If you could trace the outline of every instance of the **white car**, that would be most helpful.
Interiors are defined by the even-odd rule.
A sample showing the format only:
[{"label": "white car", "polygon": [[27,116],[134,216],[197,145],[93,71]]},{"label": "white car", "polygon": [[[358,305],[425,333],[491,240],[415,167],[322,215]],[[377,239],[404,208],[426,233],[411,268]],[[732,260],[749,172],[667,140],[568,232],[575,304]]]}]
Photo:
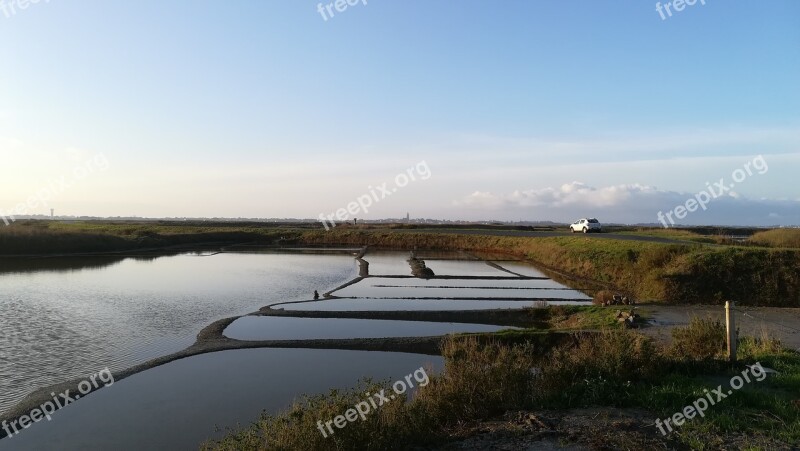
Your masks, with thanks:
[{"label": "white car", "polygon": [[597,232],[602,232],[602,227],[598,220],[594,218],[584,218],[577,221],[570,225],[570,229],[572,233],[580,232],[584,233]]}]

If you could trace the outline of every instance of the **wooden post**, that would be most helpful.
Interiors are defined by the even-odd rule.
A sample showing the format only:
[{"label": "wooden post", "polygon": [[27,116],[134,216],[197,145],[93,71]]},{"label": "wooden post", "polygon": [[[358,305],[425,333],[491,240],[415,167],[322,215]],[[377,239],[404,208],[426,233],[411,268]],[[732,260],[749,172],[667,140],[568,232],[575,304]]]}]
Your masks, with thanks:
[{"label": "wooden post", "polygon": [[729,361],[732,363],[736,362],[737,350],[737,338],[734,314],[732,310],[735,304],[731,301],[726,301],[725,307],[726,313],[727,348]]}]

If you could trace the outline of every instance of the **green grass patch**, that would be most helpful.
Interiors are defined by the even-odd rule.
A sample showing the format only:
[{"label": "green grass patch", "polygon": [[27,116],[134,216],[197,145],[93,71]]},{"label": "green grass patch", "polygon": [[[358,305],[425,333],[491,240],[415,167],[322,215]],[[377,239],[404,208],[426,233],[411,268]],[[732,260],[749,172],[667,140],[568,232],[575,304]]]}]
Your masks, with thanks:
[{"label": "green grass patch", "polygon": [[720,242],[717,236],[701,234],[697,232],[685,229],[669,228],[640,228],[633,230],[622,230],[613,232],[618,234],[627,235],[653,237],[700,243],[715,244]]}]

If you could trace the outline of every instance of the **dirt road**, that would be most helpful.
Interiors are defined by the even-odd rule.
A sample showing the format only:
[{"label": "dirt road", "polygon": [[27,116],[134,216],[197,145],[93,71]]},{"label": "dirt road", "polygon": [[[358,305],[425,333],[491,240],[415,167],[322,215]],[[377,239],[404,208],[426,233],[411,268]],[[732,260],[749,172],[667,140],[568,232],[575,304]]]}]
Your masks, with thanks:
[{"label": "dirt road", "polygon": [[[736,324],[740,331],[740,335],[746,335],[759,337],[765,330],[770,336],[780,339],[786,347],[800,351],[800,308],[744,307],[736,306],[734,311]],[[709,318],[725,320],[725,311],[723,306],[674,305],[670,306],[654,305],[644,305],[639,308],[643,314],[652,319],[652,326],[641,330],[659,340],[667,341],[671,339],[671,329],[677,326],[686,326],[693,317]]]}]

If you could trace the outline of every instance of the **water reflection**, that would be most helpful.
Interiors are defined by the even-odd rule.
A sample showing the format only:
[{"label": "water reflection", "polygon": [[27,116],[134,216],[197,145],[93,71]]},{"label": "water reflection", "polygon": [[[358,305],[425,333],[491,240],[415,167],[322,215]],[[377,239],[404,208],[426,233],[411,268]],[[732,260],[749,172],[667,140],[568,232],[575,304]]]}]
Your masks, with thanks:
[{"label": "water reflection", "polygon": [[[538,307],[536,301],[506,301],[484,300],[442,299],[382,299],[342,298],[319,301],[292,303],[277,305],[272,308],[290,311],[441,311],[464,310],[515,309]],[[548,305],[588,305],[587,301],[548,301]]]},{"label": "water reflection", "polygon": [[202,441],[224,435],[214,429],[249,425],[264,410],[273,414],[288,407],[299,394],[321,394],[333,388],[351,388],[363,377],[372,377],[378,381],[396,381],[423,366],[439,373],[444,363],[441,357],[412,354],[357,351],[289,349],[252,349],[220,352],[183,359],[133,376],[103,389],[56,413],[51,422],[37,423],[14,438],[0,440],[0,451],[64,449],[96,450],[197,449]]},{"label": "water reflection", "polygon": [[225,337],[246,341],[255,340],[337,339],[362,338],[415,337],[437,336],[461,332],[491,332],[510,328],[503,326],[455,323],[439,323],[433,322],[330,318],[308,318],[250,316],[236,319],[224,332]]},{"label": "water reflection", "polygon": [[0,274],[15,273],[42,272],[70,272],[79,271],[87,269],[100,269],[120,263],[126,257],[74,257],[52,258],[0,258]]},{"label": "water reflection", "polygon": [[337,255],[259,254],[236,253],[201,257],[191,253],[166,258],[152,255],[124,259],[101,257],[38,259],[32,260],[0,259],[9,271],[0,275],[0,398],[0,412],[9,408],[33,389],[92,374],[102,368],[122,369],[147,360],[181,350],[193,343],[198,332],[216,319],[249,313],[273,302],[308,299],[314,289],[327,290],[355,277],[357,269],[353,257],[342,253]]}]

